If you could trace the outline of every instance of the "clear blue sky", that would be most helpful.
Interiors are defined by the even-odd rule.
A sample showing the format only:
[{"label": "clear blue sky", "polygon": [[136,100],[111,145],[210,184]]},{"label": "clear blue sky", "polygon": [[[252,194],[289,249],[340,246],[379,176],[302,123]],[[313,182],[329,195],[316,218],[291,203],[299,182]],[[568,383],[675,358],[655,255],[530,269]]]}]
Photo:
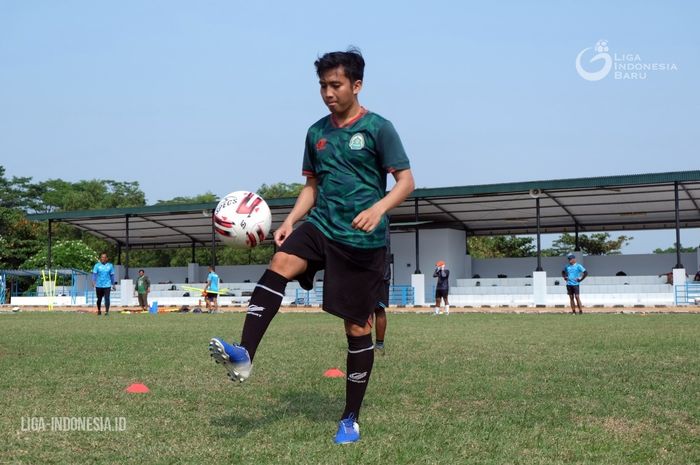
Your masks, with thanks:
[{"label": "clear blue sky", "polygon": [[[353,44],[361,48],[367,61],[361,104],[393,121],[408,151],[418,186],[429,187],[697,169],[700,63],[700,5],[687,1],[625,1],[377,2],[106,1],[0,0],[0,162],[11,176],[31,176],[36,180],[106,178],[139,182],[150,203],[175,196],[258,188],[262,183],[303,182],[300,170],[306,128],[327,112],[319,96],[313,62],[319,54]],[[593,83],[579,77],[574,64],[578,52],[606,38],[611,53],[639,55],[642,62],[675,63],[678,71],[648,73],[647,80],[616,80],[611,76]],[[624,253],[644,252],[674,243],[674,231],[632,234],[637,238]],[[700,244],[700,231],[687,231],[681,239],[686,246]]]}]

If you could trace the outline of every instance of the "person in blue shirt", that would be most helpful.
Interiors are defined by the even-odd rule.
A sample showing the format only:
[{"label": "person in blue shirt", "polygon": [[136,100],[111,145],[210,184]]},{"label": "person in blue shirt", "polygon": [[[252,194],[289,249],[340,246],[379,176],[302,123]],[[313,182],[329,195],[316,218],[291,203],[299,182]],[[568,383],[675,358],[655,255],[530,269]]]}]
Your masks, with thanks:
[{"label": "person in blue shirt", "polygon": [[114,288],[115,278],[114,266],[108,260],[107,253],[101,253],[99,261],[94,266],[92,272],[92,277],[93,287],[95,288],[97,300],[97,315],[102,315],[101,308],[102,301],[104,297],[105,309],[105,316],[108,316],[110,305],[110,294],[112,289]]},{"label": "person in blue shirt", "polygon": [[206,306],[209,310],[210,313],[218,311],[218,299],[219,286],[220,280],[218,275],[215,271],[215,267],[211,264],[208,268],[207,282],[204,288],[203,293],[205,297]]},{"label": "person in blue shirt", "polygon": [[569,263],[562,271],[562,276],[566,281],[567,292],[569,296],[572,313],[576,315],[576,307],[578,307],[578,313],[582,315],[582,306],[580,298],[580,282],[584,280],[588,275],[587,271],[582,265],[577,263],[575,255],[571,253],[567,255],[567,257]]}]

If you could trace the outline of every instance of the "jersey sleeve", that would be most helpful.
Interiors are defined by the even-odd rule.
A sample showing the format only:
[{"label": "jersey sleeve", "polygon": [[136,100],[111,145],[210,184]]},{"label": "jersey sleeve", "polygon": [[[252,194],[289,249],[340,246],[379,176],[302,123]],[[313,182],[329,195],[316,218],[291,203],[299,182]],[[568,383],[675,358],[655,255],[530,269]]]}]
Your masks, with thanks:
[{"label": "jersey sleeve", "polygon": [[390,173],[410,168],[410,163],[399,136],[391,122],[387,121],[380,129],[377,135],[377,151],[383,168]]},{"label": "jersey sleeve", "polygon": [[98,263],[97,263],[93,266],[92,273],[97,273],[98,271]]},{"label": "jersey sleeve", "polygon": [[311,133],[309,130],[306,137],[304,155],[302,169],[302,175],[306,177],[315,177],[316,173],[314,164],[315,158],[315,148],[312,140]]},{"label": "jersey sleeve", "polygon": [[586,269],[583,265],[579,264],[579,269],[581,273],[585,273],[586,271]]}]

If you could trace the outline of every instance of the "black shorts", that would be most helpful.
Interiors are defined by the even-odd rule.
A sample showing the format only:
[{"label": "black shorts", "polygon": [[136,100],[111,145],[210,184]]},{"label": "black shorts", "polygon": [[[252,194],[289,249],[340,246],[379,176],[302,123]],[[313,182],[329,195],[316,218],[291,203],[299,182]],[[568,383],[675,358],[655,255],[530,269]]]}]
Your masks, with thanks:
[{"label": "black shorts", "polygon": [[580,286],[578,285],[568,285],[566,286],[567,290],[567,293],[569,296],[578,295],[580,294]]},{"label": "black shorts", "polygon": [[213,301],[217,299],[218,295],[217,293],[210,292],[206,292],[205,299],[211,301]]},{"label": "black shorts", "polygon": [[325,270],[323,284],[323,309],[329,313],[362,326],[366,324],[378,302],[385,284],[383,277],[384,271],[385,247],[366,249],[349,246],[327,238],[319,229],[309,222],[303,222],[283,243],[278,251],[297,256],[306,260],[308,264],[305,272],[296,277],[303,289],[312,290],[316,271]]},{"label": "black shorts", "polygon": [[389,305],[390,297],[390,282],[385,280],[381,287],[378,299],[374,310],[382,310],[386,309]]},{"label": "black shorts", "polygon": [[449,289],[436,289],[435,295],[436,299],[442,298],[444,299],[448,299]]},{"label": "black shorts", "polygon": [[99,299],[105,298],[107,300],[111,299],[110,298],[111,291],[111,287],[96,287],[95,289],[96,293],[96,297]]}]

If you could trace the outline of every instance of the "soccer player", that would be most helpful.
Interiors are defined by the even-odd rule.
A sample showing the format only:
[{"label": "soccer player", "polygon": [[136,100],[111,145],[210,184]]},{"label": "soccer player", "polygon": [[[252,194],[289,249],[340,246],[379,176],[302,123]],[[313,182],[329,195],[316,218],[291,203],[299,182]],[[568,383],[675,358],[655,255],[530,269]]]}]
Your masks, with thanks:
[{"label": "soccer player", "polygon": [[114,283],[115,276],[114,267],[112,263],[108,261],[108,255],[104,251],[100,256],[99,260],[94,266],[92,272],[92,278],[93,286],[95,289],[97,300],[97,314],[98,316],[102,314],[101,309],[102,300],[104,299],[105,307],[105,316],[109,315],[111,289],[115,289]]},{"label": "soccer player", "polygon": [[436,264],[436,268],[434,272],[433,277],[438,279],[437,282],[435,295],[436,301],[434,312],[435,315],[440,315],[441,301],[444,301],[445,307],[445,314],[449,316],[449,302],[448,298],[449,290],[449,270],[445,268],[446,266],[444,261],[438,261]]},{"label": "soccer player", "polygon": [[575,255],[571,253],[567,255],[568,263],[562,271],[562,276],[566,281],[567,292],[570,300],[570,304],[573,314],[576,314],[576,306],[578,306],[578,313],[582,315],[582,306],[580,298],[580,282],[584,280],[588,275],[587,271],[582,265],[577,263]]},{"label": "soccer player", "polygon": [[[249,377],[258,345],[280,306],[288,280],[298,279],[304,289],[312,289],[314,274],[324,268],[323,309],[343,319],[348,345],[345,407],[334,440],[338,444],[351,443],[360,440],[359,413],[373,366],[374,354],[371,332],[371,317],[384,283],[386,213],[402,202],[415,188],[409,162],[398,135],[390,121],[360,106],[358,97],[363,85],[364,60],[359,51],[352,49],[345,52],[326,53],[315,62],[322,98],[330,113],[312,125],[307,132],[302,173],[307,179],[292,210],[274,234],[274,239],[279,248],[253,292],[244,324],[240,345],[228,343],[218,338],[211,339],[209,349],[217,363],[223,363],[233,380],[243,381]],[[387,172],[394,176],[396,183],[387,195],[386,190]],[[308,213],[308,217],[296,230],[292,227]]]},{"label": "soccer player", "polygon": [[212,313],[218,311],[218,295],[220,279],[218,275],[215,271],[215,266],[211,264],[208,268],[207,282],[203,290],[203,294],[205,297],[206,308]]},{"label": "soccer player", "polygon": [[137,278],[136,285],[136,291],[138,299],[139,305],[142,311],[148,311],[148,295],[150,292],[150,280],[146,274],[145,276],[145,270],[141,268],[138,272],[139,277]]},{"label": "soccer player", "polygon": [[386,332],[387,324],[386,309],[389,305],[391,274],[391,254],[390,241],[389,220],[387,216],[386,239],[386,244],[384,270],[384,282],[381,290],[380,297],[374,310],[376,338],[375,347],[375,351],[381,355],[385,355],[384,341]]}]

